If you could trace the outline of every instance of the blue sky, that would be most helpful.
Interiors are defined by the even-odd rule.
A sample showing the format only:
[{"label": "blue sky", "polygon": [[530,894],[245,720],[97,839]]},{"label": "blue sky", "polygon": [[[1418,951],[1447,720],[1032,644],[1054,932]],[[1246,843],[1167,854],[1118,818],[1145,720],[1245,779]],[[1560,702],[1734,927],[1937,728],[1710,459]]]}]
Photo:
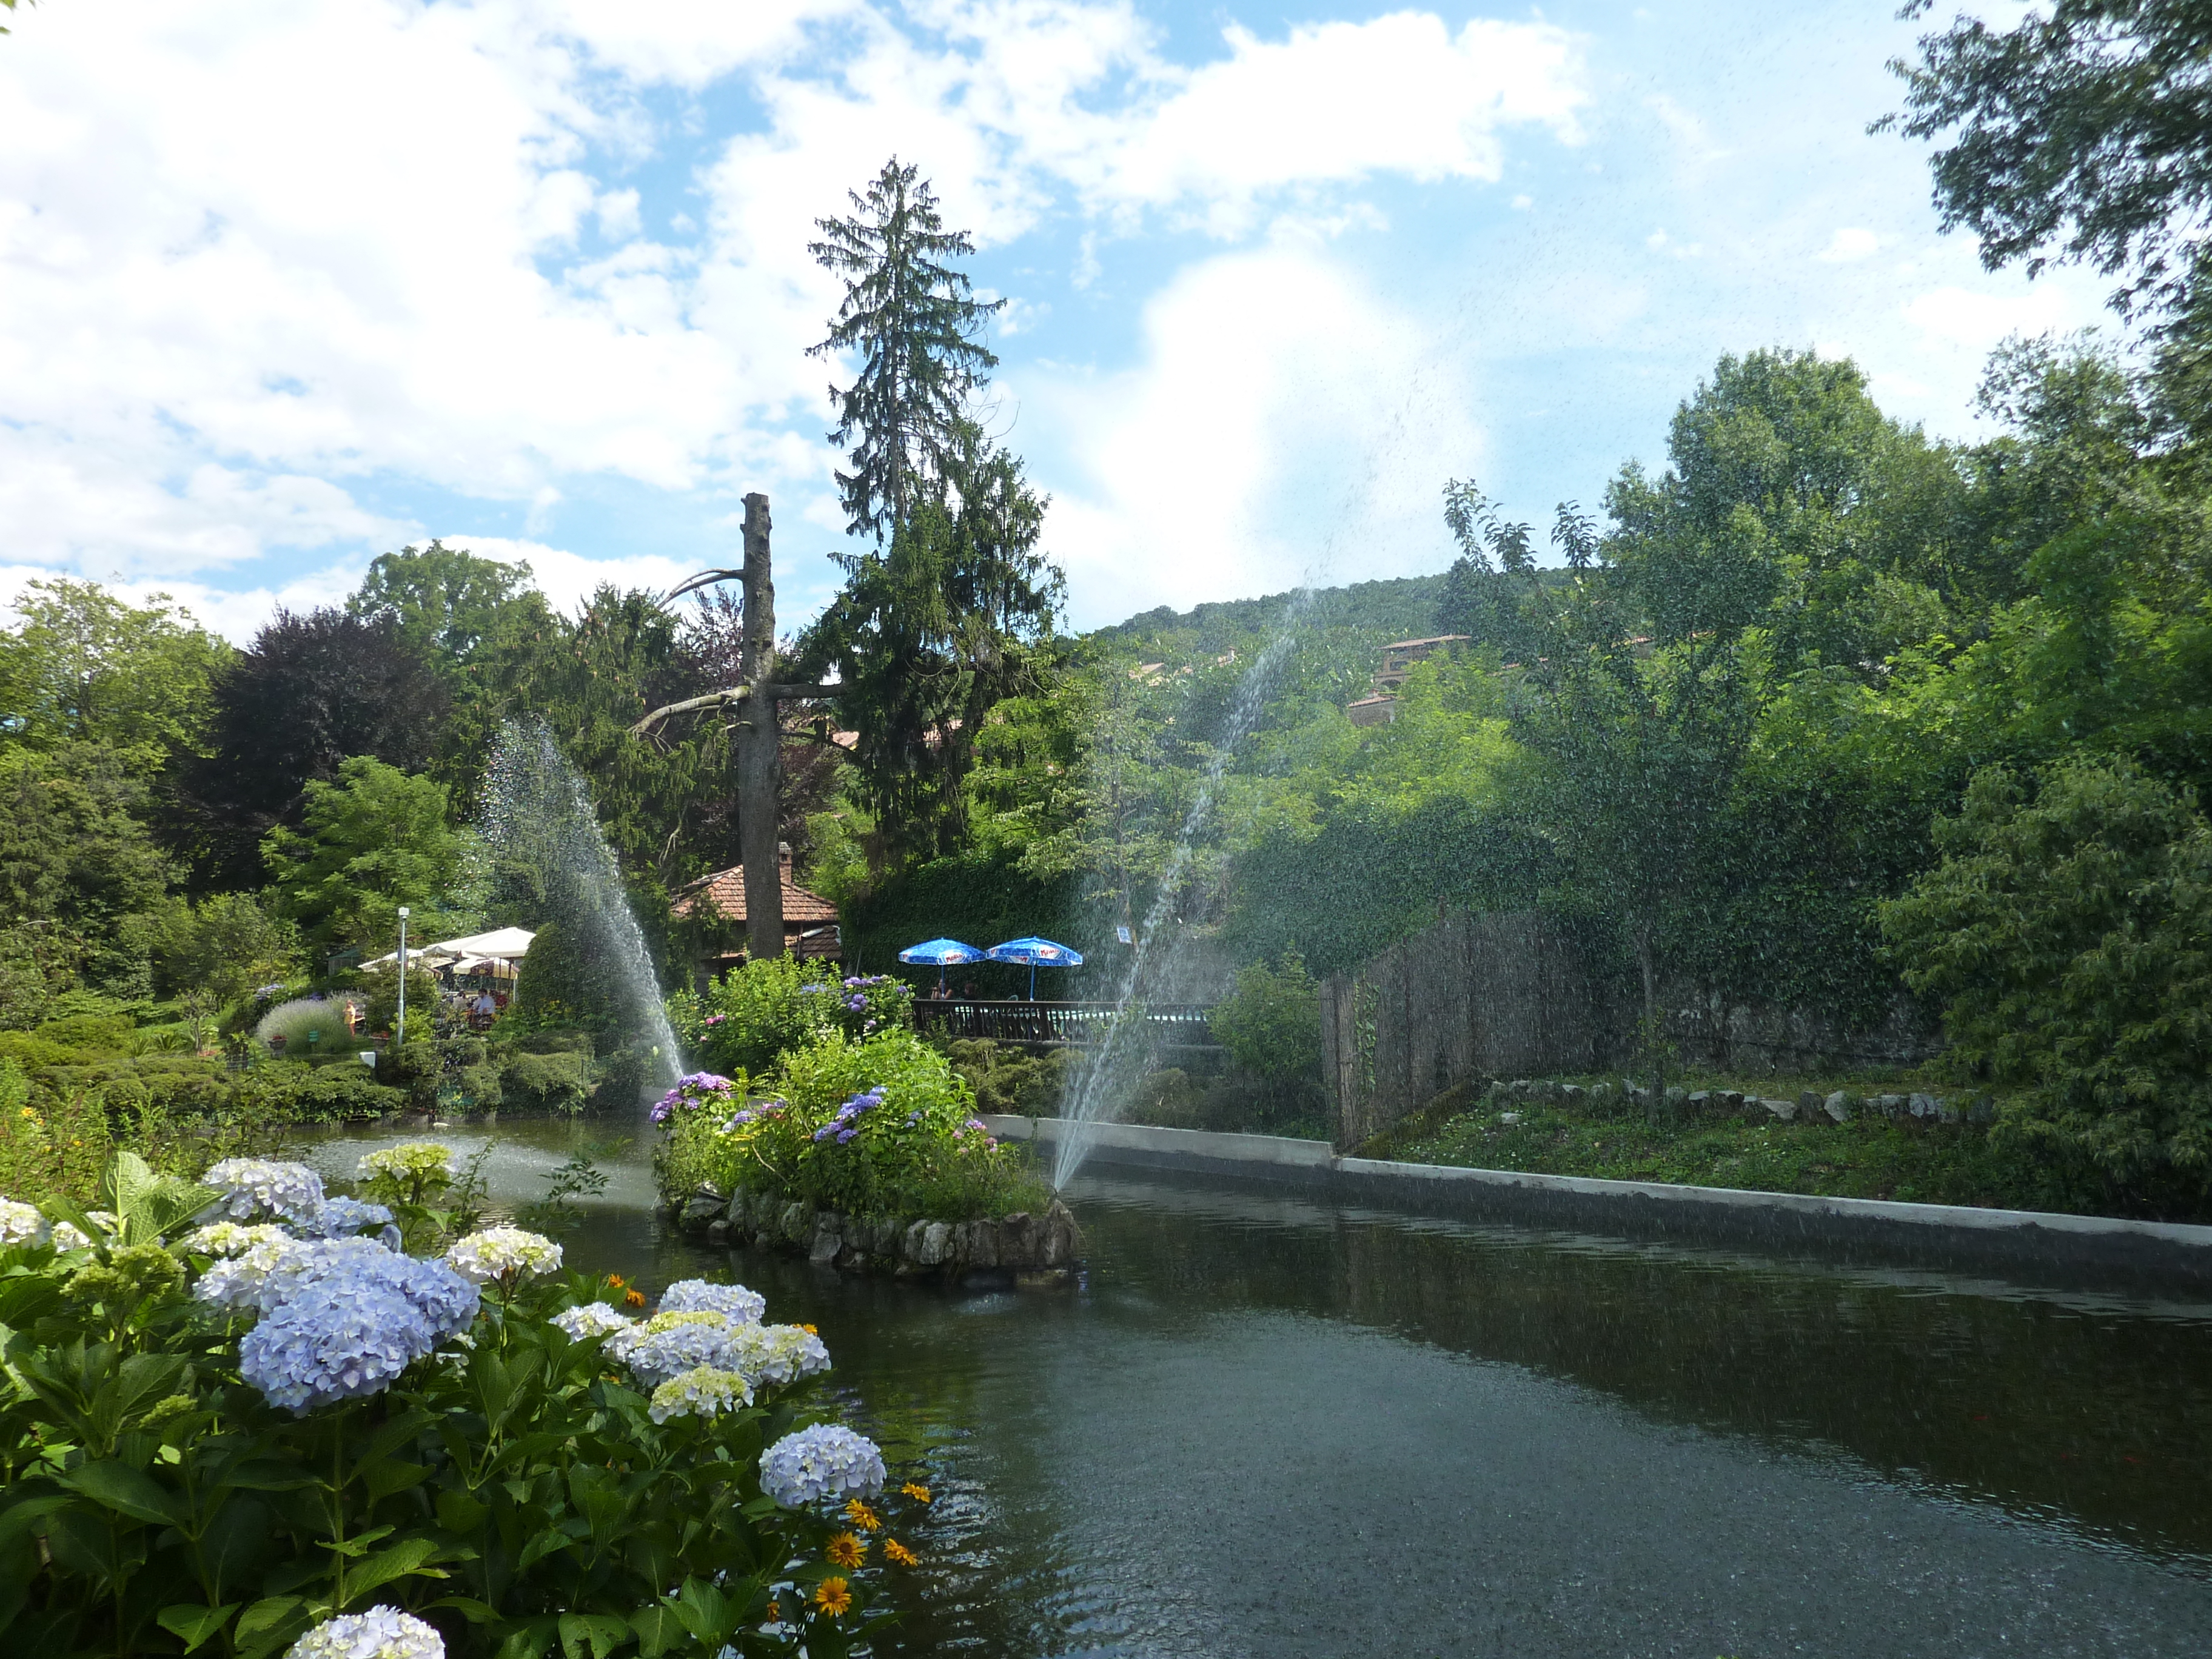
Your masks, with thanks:
[{"label": "blue sky", "polygon": [[175,594],[236,639],[271,611],[342,595],[376,551],[433,536],[531,564],[564,605],[602,580],[659,586],[730,554],[744,491],[771,494],[787,627],[828,597],[840,532],[824,438],[832,367],[805,358],[836,297],[803,251],[811,226],[895,151],[933,178],[950,220],[976,234],[975,283],[1005,298],[992,418],[1053,500],[1047,544],[1066,565],[1078,627],[1170,604],[1441,568],[1449,558],[1437,492],[1457,474],[1541,526],[1562,498],[1593,506],[1624,459],[1661,458],[1668,416],[1722,353],[1785,343],[1856,358],[1886,409],[1945,435],[1971,436],[1980,363],[2002,337],[2102,323],[2094,276],[1983,272],[1968,238],[1938,235],[1920,147],[1864,130],[1897,99],[1884,64],[1944,17],[1900,24],[1887,3],[1239,8],[1074,0],[755,0],[755,3],[366,0],[47,0],[0,47],[0,401],[13,459],[0,473],[0,602],[33,575],[61,571]]}]

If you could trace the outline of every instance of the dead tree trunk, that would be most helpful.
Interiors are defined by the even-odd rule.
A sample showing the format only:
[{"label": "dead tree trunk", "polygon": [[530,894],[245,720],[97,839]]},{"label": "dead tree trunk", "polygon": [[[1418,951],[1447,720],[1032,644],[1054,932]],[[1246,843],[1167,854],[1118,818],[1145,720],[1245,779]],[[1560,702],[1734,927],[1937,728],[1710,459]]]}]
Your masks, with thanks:
[{"label": "dead tree trunk", "polygon": [[748,958],[757,962],[783,955],[785,941],[780,848],[780,708],[769,688],[775,675],[776,656],[769,499],[757,491],[744,496],[741,681],[753,691],[740,705],[735,729],[740,799],[740,846],[744,872]]}]

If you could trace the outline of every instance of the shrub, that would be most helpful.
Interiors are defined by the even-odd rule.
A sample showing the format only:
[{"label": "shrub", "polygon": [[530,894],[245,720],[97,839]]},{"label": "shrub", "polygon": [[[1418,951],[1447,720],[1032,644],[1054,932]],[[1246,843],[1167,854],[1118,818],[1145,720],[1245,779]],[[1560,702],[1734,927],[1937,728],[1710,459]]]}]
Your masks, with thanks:
[{"label": "shrub", "polygon": [[597,1110],[625,1115],[636,1113],[659,1079],[665,1076],[661,1058],[650,1045],[633,1044],[613,1052],[597,1066],[597,1081],[591,1092],[591,1103]]},{"label": "shrub", "polygon": [[511,1053],[501,1066],[501,1095],[505,1103],[520,1109],[571,1114],[581,1111],[586,1101],[589,1075],[586,1056],[574,1051],[545,1054]]},{"label": "shrub", "polygon": [[618,966],[596,943],[590,930],[549,921],[536,932],[517,981],[514,998],[505,1018],[520,1030],[571,1028],[605,1034],[617,1031],[625,1022],[625,1001]]},{"label": "shrub", "polygon": [[33,1037],[68,1049],[106,1053],[123,1053],[134,1029],[128,1016],[119,1012],[80,1012],[47,1020],[33,1030]]},{"label": "shrub", "polygon": [[912,1029],[912,988],[888,975],[838,980],[829,964],[784,957],[744,964],[712,982],[703,994],[684,994],[669,1000],[672,1024],[687,1051],[719,1072],[761,1073],[780,1060],[834,1031],[860,1038],[881,1030]]},{"label": "shrub", "polygon": [[835,1032],[788,1055],[772,1079],[779,1093],[742,1103],[742,1075],[720,1093],[733,1111],[713,1103],[668,1113],[659,1165],[664,1194],[674,1199],[702,1182],[728,1193],[741,1186],[764,1188],[818,1206],[866,1215],[963,1218],[1044,1206],[1050,1196],[1011,1148],[998,1146],[975,1115],[974,1094],[943,1054],[909,1031],[894,1030],[854,1042]]},{"label": "shrub", "polygon": [[973,1090],[979,1111],[1048,1117],[1059,1115],[1073,1058],[1070,1050],[1060,1048],[1039,1055],[988,1039],[954,1039],[944,1048],[955,1069]]},{"label": "shrub", "polygon": [[[317,995],[293,1000],[276,1005],[264,1014],[255,1026],[255,1036],[264,1048],[289,1060],[303,1060],[310,1057],[338,1056],[349,1058],[368,1042],[348,1032],[346,1019],[348,1008],[359,1009],[362,1000],[356,997],[328,997]],[[280,1048],[274,1040],[280,1036],[285,1039]]]},{"label": "shrub", "polygon": [[1208,1021],[1215,1036],[1240,1067],[1267,1083],[1290,1090],[1308,1080],[1319,1081],[1322,1054],[1318,988],[1294,950],[1285,954],[1279,972],[1262,963],[1250,964],[1238,973],[1234,992],[1212,1010]]},{"label": "shrub", "polygon": [[2039,1145],[2058,1158],[2085,1156],[2141,1201],[2212,1191],[2212,835],[2191,792],[2157,781],[2124,760],[2089,757],[2059,761],[2026,780],[2002,768],[1986,769],[1972,779],[1958,816],[1936,825],[1942,862],[1881,911],[1883,928],[1909,987],[1943,1002],[1954,1066],[2035,1087],[2005,1109],[1996,1133]]},{"label": "shrub", "polygon": [[0,1249],[0,1318],[12,1331],[0,1391],[0,1628],[10,1651],[44,1654],[206,1652],[271,1659],[317,1625],[381,1607],[428,1623],[455,1659],[550,1653],[839,1654],[867,1639],[872,1571],[856,1564],[868,1544],[897,1561],[872,1508],[834,1518],[847,1498],[896,1515],[879,1453],[849,1430],[803,1425],[805,1379],[829,1363],[818,1340],[801,1329],[748,1322],[750,1292],[691,1281],[670,1291],[671,1329],[628,1321],[600,1301],[620,1285],[560,1273],[557,1246],[508,1231],[459,1240],[446,1263],[408,1258],[367,1238],[306,1243],[277,1229],[263,1243],[203,1233],[161,1243],[213,1194],[118,1160],[100,1196],[122,1218],[111,1235],[76,1206],[56,1206],[91,1243],[57,1251],[50,1232]]},{"label": "shrub", "polygon": [[[396,1033],[398,978],[394,966],[363,971],[359,976],[364,1002],[362,1028],[367,1032]],[[436,1017],[441,1003],[441,988],[434,975],[411,963],[407,974],[408,1027],[410,1039],[428,1037],[434,1029]]]}]

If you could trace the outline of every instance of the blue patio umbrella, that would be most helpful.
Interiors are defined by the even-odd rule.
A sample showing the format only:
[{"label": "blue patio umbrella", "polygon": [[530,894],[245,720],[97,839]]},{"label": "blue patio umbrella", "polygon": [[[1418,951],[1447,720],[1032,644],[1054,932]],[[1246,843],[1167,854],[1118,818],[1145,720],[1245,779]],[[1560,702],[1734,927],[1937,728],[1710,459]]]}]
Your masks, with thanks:
[{"label": "blue patio umbrella", "polygon": [[945,969],[947,965],[970,963],[986,959],[986,953],[976,948],[951,939],[939,938],[900,951],[898,961],[913,965],[939,965],[940,971],[940,991],[945,986]]},{"label": "blue patio umbrella", "polygon": [[1035,1001],[1036,969],[1038,966],[1068,967],[1082,965],[1084,957],[1070,947],[1038,937],[1031,936],[993,946],[987,954],[988,959],[997,962],[1029,964],[1030,970],[1029,1000]]}]

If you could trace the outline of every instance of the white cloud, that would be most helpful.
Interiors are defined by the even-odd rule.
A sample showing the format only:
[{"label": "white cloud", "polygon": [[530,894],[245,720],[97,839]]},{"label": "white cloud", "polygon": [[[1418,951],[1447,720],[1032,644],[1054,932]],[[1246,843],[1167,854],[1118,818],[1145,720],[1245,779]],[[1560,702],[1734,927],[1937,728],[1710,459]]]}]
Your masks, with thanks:
[{"label": "white cloud", "polygon": [[1143,363],[1121,374],[1035,377],[1024,383],[1025,408],[1085,459],[1089,477],[1054,499],[1046,542],[1067,568],[1075,622],[1092,625],[1152,606],[1281,590],[1309,577],[1346,582],[1428,568],[1439,542],[1434,493],[1446,474],[1480,470],[1485,448],[1460,368],[1408,318],[1382,303],[1343,269],[1306,248],[1288,246],[1214,258],[1185,270],[1146,307]]},{"label": "white cloud", "polygon": [[1916,296],[1902,307],[1902,314],[1929,343],[1964,349],[1980,357],[2013,334],[2036,336],[2078,325],[2079,312],[2074,296],[2057,283],[2039,283],[2011,295],[1979,292],[1956,286],[1940,287]]},{"label": "white cloud", "polygon": [[1834,231],[1828,245],[1814,257],[1826,263],[1854,262],[1871,256],[1880,249],[1881,240],[1874,232],[1862,228],[1839,228]]}]

